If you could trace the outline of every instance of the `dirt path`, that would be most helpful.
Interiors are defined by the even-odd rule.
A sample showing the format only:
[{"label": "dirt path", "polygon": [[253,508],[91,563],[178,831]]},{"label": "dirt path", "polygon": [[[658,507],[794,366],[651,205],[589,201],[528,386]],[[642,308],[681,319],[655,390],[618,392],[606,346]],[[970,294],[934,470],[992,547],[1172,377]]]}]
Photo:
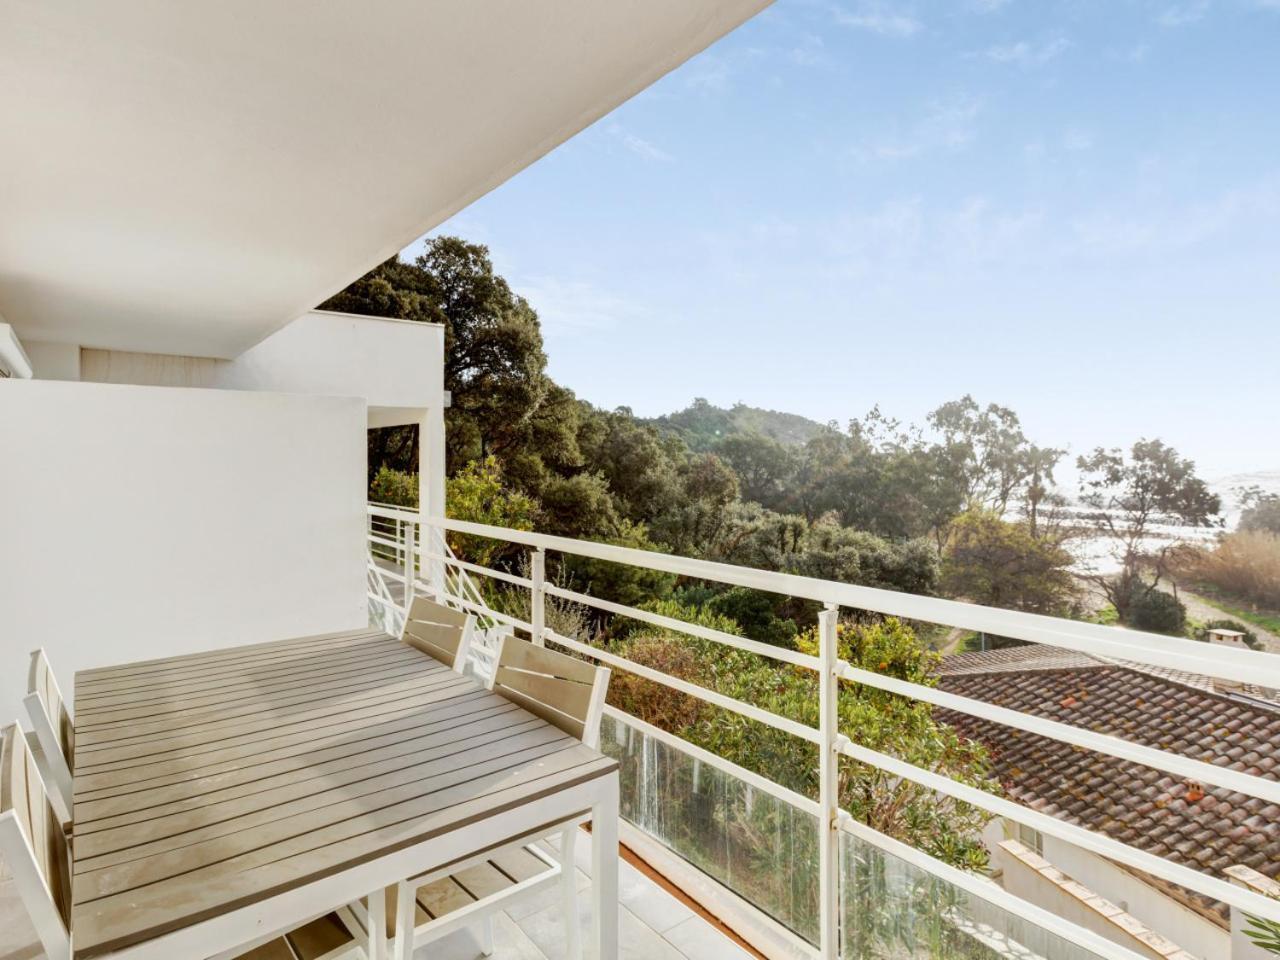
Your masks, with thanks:
[{"label": "dirt path", "polygon": [[1205,598],[1183,588],[1179,588],[1177,595],[1185,607],[1190,618],[1203,621],[1230,619],[1240,622],[1261,641],[1265,644],[1269,652],[1280,653],[1280,637],[1262,627],[1237,618],[1213,605]]}]

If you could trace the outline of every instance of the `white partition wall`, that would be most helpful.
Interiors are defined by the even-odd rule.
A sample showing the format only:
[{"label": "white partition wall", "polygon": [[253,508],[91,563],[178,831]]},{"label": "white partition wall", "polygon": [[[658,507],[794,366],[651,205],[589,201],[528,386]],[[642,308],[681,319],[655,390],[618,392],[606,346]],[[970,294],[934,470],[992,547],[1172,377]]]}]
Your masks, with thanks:
[{"label": "white partition wall", "polygon": [[362,626],[367,622],[364,547],[365,437],[366,405],[363,399],[67,382],[0,380],[0,674],[0,718],[18,717],[28,650],[44,645],[66,688],[74,672],[85,667]]}]

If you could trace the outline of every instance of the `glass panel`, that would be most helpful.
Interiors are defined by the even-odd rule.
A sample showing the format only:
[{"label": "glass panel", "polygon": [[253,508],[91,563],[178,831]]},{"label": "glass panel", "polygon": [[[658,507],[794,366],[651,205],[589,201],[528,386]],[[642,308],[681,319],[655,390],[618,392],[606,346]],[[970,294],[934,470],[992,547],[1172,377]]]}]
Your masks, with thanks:
[{"label": "glass panel", "polygon": [[1103,955],[1076,945],[1012,913],[990,901],[966,891],[858,837],[841,832],[842,960],[1105,960]]},{"label": "glass panel", "polygon": [[817,818],[796,808],[607,715],[602,724],[602,750],[621,762],[621,816],[749,902],[813,943],[817,937]]}]

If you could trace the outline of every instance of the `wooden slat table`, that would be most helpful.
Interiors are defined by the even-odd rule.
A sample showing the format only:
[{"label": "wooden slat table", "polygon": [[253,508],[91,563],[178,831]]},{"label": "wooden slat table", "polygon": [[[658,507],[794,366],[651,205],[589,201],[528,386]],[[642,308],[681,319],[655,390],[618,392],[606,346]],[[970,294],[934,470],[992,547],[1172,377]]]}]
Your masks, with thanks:
[{"label": "wooden slat table", "polygon": [[242,647],[82,672],[76,675],[72,926],[75,957],[190,958],[214,956],[415,875],[583,812],[593,813],[595,935],[601,957],[616,957],[617,763],[480,685],[384,633],[366,630]]}]

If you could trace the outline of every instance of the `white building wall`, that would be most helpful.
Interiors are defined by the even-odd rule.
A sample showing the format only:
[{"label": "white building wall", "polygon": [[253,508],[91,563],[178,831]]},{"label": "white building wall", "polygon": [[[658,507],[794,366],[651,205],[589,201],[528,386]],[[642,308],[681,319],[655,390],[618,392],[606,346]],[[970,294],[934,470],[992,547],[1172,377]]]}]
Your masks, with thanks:
[{"label": "white building wall", "polygon": [[1229,932],[1189,909],[1127,871],[1089,852],[1060,840],[1046,836],[1044,840],[1044,857],[1068,875],[1124,909],[1155,931],[1173,941],[1190,953],[1205,960],[1215,960],[1229,956]]},{"label": "white building wall", "polygon": [[34,379],[77,381],[81,379],[81,349],[79,345],[73,344],[27,340],[23,339],[22,343],[31,361]]},{"label": "white building wall", "polygon": [[[1226,960],[1230,955],[1230,933],[1164,894],[1135,875],[1088,851],[1044,834],[1041,838],[1044,859],[1078,883],[1119,907],[1151,929],[1202,960]],[[1005,820],[992,820],[984,832],[984,841],[992,851],[995,864],[1005,871],[1009,865],[1007,854],[997,846],[1005,837],[1017,839],[1016,832]],[[1025,889],[1010,889],[1013,873],[1006,874],[1006,889],[1047,909],[1058,911],[1061,906],[1057,892],[1045,894],[1043,885],[1027,885]]]},{"label": "white building wall", "polygon": [[31,380],[0,380],[0,505],[0,660],[6,682],[0,686],[0,718],[18,716],[28,651],[44,645],[68,694],[76,669],[361,626],[367,622],[364,554],[365,404],[362,399]]}]

